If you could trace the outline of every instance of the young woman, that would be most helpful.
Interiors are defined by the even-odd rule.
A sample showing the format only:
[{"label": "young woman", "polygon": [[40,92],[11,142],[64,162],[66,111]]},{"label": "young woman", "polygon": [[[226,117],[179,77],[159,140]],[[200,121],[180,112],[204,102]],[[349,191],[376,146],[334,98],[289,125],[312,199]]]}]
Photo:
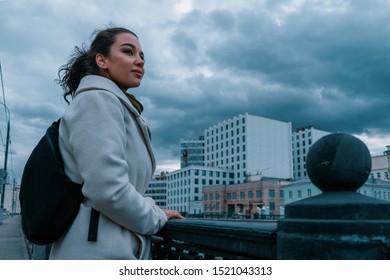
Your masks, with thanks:
[{"label": "young woman", "polygon": [[[83,183],[83,192],[85,199],[75,220],[70,229],[60,240],[53,244],[50,254],[50,259],[151,259],[151,236],[161,229],[170,218],[183,218],[177,211],[163,210],[156,206],[152,199],[143,196],[155,169],[155,161],[150,141],[149,129],[141,117],[143,106],[134,96],[126,92],[130,88],[139,87],[144,73],[144,54],[138,39],[134,33],[124,28],[110,28],[97,33],[89,49],[76,48],[74,57],[59,70],[59,84],[65,89],[64,97],[67,102],[70,96],[72,100],[61,119],[59,143],[60,150],[64,160],[65,172],[73,182]],[[88,241],[88,233],[92,207],[99,212],[97,238],[95,242]]]}]

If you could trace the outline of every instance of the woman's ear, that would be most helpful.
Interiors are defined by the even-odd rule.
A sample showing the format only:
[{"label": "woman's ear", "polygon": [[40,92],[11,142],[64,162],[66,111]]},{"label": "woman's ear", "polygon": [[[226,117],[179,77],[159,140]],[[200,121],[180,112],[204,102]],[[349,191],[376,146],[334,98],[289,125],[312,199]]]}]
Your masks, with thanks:
[{"label": "woman's ear", "polygon": [[107,69],[108,67],[107,62],[107,58],[103,55],[101,53],[97,53],[99,54],[96,54],[95,59],[97,66],[101,69]]}]

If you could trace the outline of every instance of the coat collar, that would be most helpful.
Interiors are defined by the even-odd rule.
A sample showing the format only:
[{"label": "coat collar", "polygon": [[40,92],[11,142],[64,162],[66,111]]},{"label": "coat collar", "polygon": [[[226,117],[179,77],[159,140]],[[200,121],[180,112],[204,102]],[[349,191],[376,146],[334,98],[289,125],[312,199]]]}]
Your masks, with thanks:
[{"label": "coat collar", "polygon": [[96,75],[87,75],[81,79],[80,83],[76,92],[75,93],[75,97],[82,92],[92,90],[103,90],[108,91],[112,93],[118,97],[121,101],[123,103],[128,107],[131,112],[137,116],[141,115],[134,107],[123,91],[111,80],[105,77]]},{"label": "coat collar", "polygon": [[152,162],[153,174],[156,167],[156,163],[151,144],[150,140],[150,136],[148,128],[145,122],[140,115],[140,114],[134,107],[128,98],[122,90],[111,80],[105,77],[96,75],[87,75],[81,79],[79,86],[76,92],[75,91],[75,96],[85,91],[96,90],[103,90],[108,91],[118,97],[120,101],[124,104],[130,113],[133,117],[141,131],[142,137],[148,150]]}]

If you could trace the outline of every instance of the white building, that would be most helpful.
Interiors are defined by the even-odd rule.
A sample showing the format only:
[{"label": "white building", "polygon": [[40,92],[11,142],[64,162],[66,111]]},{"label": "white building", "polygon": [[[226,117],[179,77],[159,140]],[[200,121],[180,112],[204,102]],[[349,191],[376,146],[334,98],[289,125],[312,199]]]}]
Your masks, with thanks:
[{"label": "white building", "polygon": [[390,181],[389,179],[390,167],[390,145],[389,145],[383,155],[375,156],[372,157],[372,167],[370,177],[374,179],[379,179],[387,181]]},{"label": "white building", "polygon": [[379,199],[390,201],[390,185],[388,181],[386,181],[379,179],[371,179],[371,178],[367,180],[367,181],[362,187],[357,190],[358,193]]},{"label": "white building", "polygon": [[293,164],[293,170],[294,180],[298,180],[302,178],[307,177],[306,166],[306,158],[309,148],[318,140],[322,137],[331,133],[315,129],[313,126],[307,126],[309,127],[300,128],[295,131],[292,135],[292,142]]},{"label": "white building", "polygon": [[284,205],[300,200],[306,198],[318,195],[322,193],[323,192],[314,185],[312,183],[309,178],[305,177],[307,178],[303,178],[296,180],[290,184],[286,185],[282,187],[283,191],[284,199]]},{"label": "white building", "polygon": [[149,185],[145,194],[145,196],[147,196],[151,197],[160,208],[166,208],[167,204],[167,186],[166,173],[162,171],[160,175],[154,175]]},{"label": "white building", "polygon": [[234,175],[232,171],[228,170],[224,170],[217,168],[197,166],[192,165],[169,173],[167,173],[167,208],[170,209],[191,214],[202,214],[202,192],[203,186],[210,185],[224,185],[233,184],[234,180],[233,177]]},{"label": "white building", "polygon": [[209,167],[216,167],[224,169],[229,169],[234,171],[234,184],[243,183],[248,175],[257,174],[261,174],[270,177],[285,179],[292,179],[291,123],[282,122],[257,116],[250,115],[246,113],[227,120],[208,128],[204,130],[205,140],[205,164]]},{"label": "white building", "polygon": [[[284,205],[303,199],[321,194],[323,192],[315,186],[308,178],[304,178],[282,187],[284,196]],[[369,178],[364,185],[357,190],[357,192],[362,194],[368,196],[384,200],[390,201],[390,183],[379,179],[373,179]]]}]

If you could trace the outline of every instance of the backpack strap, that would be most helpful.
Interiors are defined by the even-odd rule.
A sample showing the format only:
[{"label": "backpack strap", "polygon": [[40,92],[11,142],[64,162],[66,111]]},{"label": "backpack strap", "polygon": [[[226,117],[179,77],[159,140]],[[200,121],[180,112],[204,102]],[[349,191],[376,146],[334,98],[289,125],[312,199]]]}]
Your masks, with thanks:
[{"label": "backpack strap", "polygon": [[88,241],[92,242],[96,242],[97,240],[98,226],[100,214],[101,213],[93,208],[91,208],[90,222],[89,227],[88,237]]}]

